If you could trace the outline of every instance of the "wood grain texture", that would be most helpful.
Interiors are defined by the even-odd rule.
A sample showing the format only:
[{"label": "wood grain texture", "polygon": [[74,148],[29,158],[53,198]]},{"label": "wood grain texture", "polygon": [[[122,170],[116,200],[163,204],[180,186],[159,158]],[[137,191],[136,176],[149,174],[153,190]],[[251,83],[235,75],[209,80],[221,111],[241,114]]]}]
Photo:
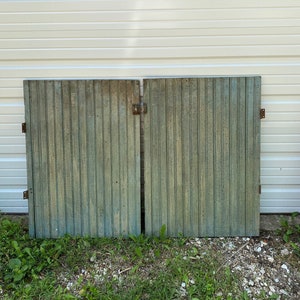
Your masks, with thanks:
[{"label": "wood grain texture", "polygon": [[80,80],[62,81],[34,80],[24,82],[26,121],[28,127],[27,136],[28,185],[30,193],[29,205],[30,225],[30,235],[36,237],[58,237],[67,233],[76,236],[116,236],[140,233],[140,153],[139,119],[131,113],[131,104],[139,102],[139,82],[122,80]]},{"label": "wood grain texture", "polygon": [[260,99],[260,77],[224,77],[222,78],[193,78],[149,79],[144,82],[145,92],[144,101],[148,103],[149,111],[145,118],[145,185],[146,233],[157,235],[162,225],[167,225],[168,235],[175,236],[182,234],[186,236],[230,236],[259,235],[259,196],[258,192],[260,161],[260,121],[259,117]]}]

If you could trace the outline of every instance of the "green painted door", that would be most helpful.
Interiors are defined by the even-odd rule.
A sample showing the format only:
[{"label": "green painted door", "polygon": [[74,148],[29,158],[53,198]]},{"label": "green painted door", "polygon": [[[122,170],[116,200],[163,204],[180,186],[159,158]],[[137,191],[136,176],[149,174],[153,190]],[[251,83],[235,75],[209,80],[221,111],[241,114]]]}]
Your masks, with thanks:
[{"label": "green painted door", "polygon": [[34,237],[57,237],[65,234],[97,236],[116,236],[140,233],[141,224],[140,215],[140,128],[139,119],[132,114],[132,103],[139,103],[139,82],[131,80],[59,80],[55,81],[41,80],[24,81],[25,115],[27,129],[26,138],[28,175],[30,235]]},{"label": "green painted door", "polygon": [[216,78],[149,79],[144,81],[144,100],[148,105],[148,113],[144,116],[145,152],[145,226],[146,234],[157,235],[162,225],[166,224],[168,236],[177,236],[181,234],[187,236],[239,236],[259,234],[259,198],[260,162],[260,77],[224,77]]}]

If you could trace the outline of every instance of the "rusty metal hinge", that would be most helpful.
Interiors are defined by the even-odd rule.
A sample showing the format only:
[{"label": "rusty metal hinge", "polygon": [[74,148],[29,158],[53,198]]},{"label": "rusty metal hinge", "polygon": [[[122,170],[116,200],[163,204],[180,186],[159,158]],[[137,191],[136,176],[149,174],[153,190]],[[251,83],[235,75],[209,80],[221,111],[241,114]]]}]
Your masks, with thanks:
[{"label": "rusty metal hinge", "polygon": [[22,133],[26,133],[26,123],[22,123]]},{"label": "rusty metal hinge", "polygon": [[147,112],[147,104],[145,103],[139,103],[137,104],[133,104],[132,107],[132,111],[134,115],[138,115],[142,113],[146,114]]},{"label": "rusty metal hinge", "polygon": [[27,190],[25,191],[23,191],[23,199],[29,199],[29,191]]},{"label": "rusty metal hinge", "polygon": [[261,109],[260,110],[260,119],[264,119],[265,117],[265,109],[263,108]]}]

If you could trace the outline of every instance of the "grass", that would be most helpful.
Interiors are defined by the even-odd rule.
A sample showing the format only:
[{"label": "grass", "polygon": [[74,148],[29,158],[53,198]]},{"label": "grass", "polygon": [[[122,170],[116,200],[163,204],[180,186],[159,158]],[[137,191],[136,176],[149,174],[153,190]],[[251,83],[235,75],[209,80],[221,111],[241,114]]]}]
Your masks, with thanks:
[{"label": "grass", "polygon": [[284,242],[288,244],[292,247],[293,251],[296,256],[300,257],[300,249],[299,245],[300,241],[300,225],[295,222],[296,217],[300,214],[297,212],[295,212],[291,214],[291,222],[290,220],[289,222],[287,218],[281,218],[280,223],[281,227],[278,231],[278,232],[282,237]]},{"label": "grass", "polygon": [[0,231],[0,262],[0,294],[3,299],[177,299],[211,299],[219,293],[226,293],[235,289],[235,279],[229,270],[215,274],[215,270],[219,267],[218,258],[208,253],[202,254],[193,246],[187,244],[184,238],[172,239],[165,237],[165,228],[162,229],[159,237],[151,238],[143,236],[131,236],[127,239],[96,238],[73,238],[69,236],[58,239],[30,239],[26,230],[21,224],[2,217]]},{"label": "grass", "polygon": [[203,251],[185,238],[169,238],[165,236],[166,228],[162,227],[159,237],[131,236],[127,239],[121,238],[76,238],[68,236],[57,239],[29,239],[26,226],[0,215],[0,299],[194,299],[249,299],[246,292],[240,289],[239,281],[228,267],[223,267],[224,262],[216,250],[207,248]]}]

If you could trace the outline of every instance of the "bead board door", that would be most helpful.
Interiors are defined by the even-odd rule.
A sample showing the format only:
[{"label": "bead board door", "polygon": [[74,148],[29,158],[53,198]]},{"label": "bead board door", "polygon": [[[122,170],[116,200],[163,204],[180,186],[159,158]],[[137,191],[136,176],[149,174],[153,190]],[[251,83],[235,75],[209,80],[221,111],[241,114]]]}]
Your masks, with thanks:
[{"label": "bead board door", "polygon": [[132,114],[131,105],[139,102],[139,81],[127,80],[32,80],[24,82],[28,184],[30,236],[35,237],[57,237],[66,234],[77,236],[116,236],[140,233],[140,151],[139,120]]},{"label": "bead board door", "polygon": [[158,235],[161,227],[165,223],[168,236],[241,236],[259,234],[259,208],[260,158],[260,77],[224,77],[220,78],[190,78],[150,79],[144,81],[144,101],[149,107],[144,119],[145,144],[145,229],[147,235]]}]

